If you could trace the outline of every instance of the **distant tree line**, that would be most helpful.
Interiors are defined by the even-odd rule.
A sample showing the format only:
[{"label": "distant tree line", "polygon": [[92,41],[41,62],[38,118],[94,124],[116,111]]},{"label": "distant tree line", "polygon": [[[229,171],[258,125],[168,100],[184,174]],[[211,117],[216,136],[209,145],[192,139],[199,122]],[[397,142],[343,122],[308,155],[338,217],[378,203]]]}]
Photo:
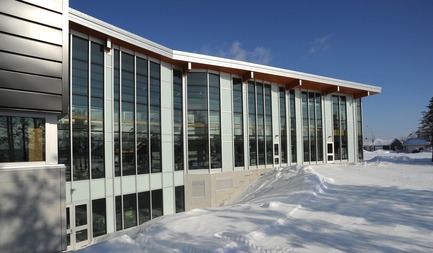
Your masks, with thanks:
[{"label": "distant tree line", "polygon": [[[422,118],[420,121],[421,129],[422,129],[428,133],[430,134],[430,140],[433,140],[433,96],[430,100],[428,107],[427,105],[428,110],[422,112]],[[432,163],[433,161],[433,142],[432,144]]]}]

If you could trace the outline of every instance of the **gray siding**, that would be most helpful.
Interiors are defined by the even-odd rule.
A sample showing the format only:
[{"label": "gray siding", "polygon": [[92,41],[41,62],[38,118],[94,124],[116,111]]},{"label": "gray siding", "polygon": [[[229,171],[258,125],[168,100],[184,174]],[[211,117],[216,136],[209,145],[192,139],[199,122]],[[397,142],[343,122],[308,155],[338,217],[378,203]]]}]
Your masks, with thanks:
[{"label": "gray siding", "polygon": [[60,252],[66,248],[66,235],[65,230],[66,226],[65,187],[65,169],[63,165],[45,167],[35,167],[4,169],[0,169],[0,252],[4,253],[11,252],[39,252],[43,253],[56,252]]},{"label": "gray siding", "polygon": [[68,95],[68,0],[46,0],[42,1],[30,0],[19,1],[13,0],[2,0],[0,6],[0,108],[40,110],[40,111],[65,112],[67,104]]}]

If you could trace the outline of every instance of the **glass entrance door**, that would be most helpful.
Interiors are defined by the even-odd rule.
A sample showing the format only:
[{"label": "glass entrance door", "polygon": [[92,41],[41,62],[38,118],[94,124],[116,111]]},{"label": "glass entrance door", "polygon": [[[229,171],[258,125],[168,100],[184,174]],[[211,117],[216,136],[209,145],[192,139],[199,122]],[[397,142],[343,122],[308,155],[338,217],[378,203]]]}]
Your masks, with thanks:
[{"label": "glass entrance door", "polygon": [[327,162],[329,163],[334,162],[334,143],[332,142],[328,142],[327,145]]},{"label": "glass entrance door", "polygon": [[274,143],[274,166],[279,166],[281,165],[280,156],[279,147],[279,143]]},{"label": "glass entrance door", "polygon": [[89,244],[89,222],[88,203],[80,203],[78,204],[74,204],[68,205],[66,209],[67,221],[67,249],[72,250],[80,248]]}]

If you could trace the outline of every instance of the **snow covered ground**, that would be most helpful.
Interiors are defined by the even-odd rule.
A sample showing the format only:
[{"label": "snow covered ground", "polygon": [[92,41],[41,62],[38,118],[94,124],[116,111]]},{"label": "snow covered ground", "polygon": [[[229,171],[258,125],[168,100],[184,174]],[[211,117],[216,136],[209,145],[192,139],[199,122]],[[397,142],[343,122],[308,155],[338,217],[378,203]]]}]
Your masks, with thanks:
[{"label": "snow covered ground", "polygon": [[361,164],[332,164],[313,166],[298,166],[276,169],[256,181],[246,193],[229,205],[220,208],[198,209],[183,213],[162,217],[117,237],[83,249],[79,253],[120,252],[189,252],[193,253],[266,252],[433,252],[433,166],[430,153],[407,154],[387,153],[383,152],[365,153],[365,162]]}]

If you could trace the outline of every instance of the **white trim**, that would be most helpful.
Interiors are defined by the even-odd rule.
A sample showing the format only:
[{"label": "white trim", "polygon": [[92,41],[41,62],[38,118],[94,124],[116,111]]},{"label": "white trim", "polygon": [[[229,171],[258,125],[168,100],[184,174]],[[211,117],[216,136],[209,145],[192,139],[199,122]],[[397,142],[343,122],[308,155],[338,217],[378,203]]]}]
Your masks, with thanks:
[{"label": "white trim", "polygon": [[283,77],[322,83],[349,88],[357,89],[375,93],[381,93],[381,87],[348,81],[327,77],[290,70],[252,63],[236,60],[206,55],[175,50],[168,48],[129,32],[70,8],[69,11],[69,20],[76,23],[105,34],[109,37],[117,38],[118,39],[173,60],[184,62],[204,64],[216,66],[266,74]]}]

